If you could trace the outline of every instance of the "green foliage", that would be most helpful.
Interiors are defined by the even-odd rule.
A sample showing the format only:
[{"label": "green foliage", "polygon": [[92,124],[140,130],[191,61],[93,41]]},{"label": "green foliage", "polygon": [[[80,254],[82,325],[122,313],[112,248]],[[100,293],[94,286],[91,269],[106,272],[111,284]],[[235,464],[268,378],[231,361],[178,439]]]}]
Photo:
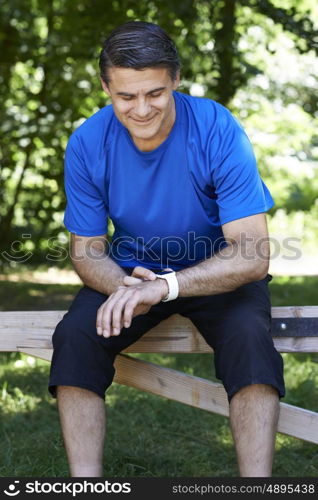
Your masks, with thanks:
[{"label": "green foliage", "polygon": [[64,230],[62,221],[65,199],[63,188],[63,156],[68,137],[82,121],[108,102],[99,85],[97,60],[103,38],[117,25],[131,19],[147,20],[159,23],[175,40],[182,59],[182,85],[185,92],[202,93],[229,106],[242,121],[254,143],[262,173],[274,194],[277,208],[285,208],[287,212],[295,210],[310,210],[317,198],[317,177],[313,166],[317,156],[317,135],[314,131],[317,96],[315,85],[314,58],[317,49],[315,28],[312,21],[317,13],[316,3],[312,0],[299,3],[295,0],[273,1],[235,0],[199,1],[153,0],[145,3],[134,0],[91,1],[35,0],[14,0],[3,5],[0,32],[1,73],[0,78],[1,115],[0,228],[3,248],[9,250],[13,240],[24,241],[22,235],[30,235],[23,248],[33,253],[33,262],[43,260],[51,237],[63,243]]}]

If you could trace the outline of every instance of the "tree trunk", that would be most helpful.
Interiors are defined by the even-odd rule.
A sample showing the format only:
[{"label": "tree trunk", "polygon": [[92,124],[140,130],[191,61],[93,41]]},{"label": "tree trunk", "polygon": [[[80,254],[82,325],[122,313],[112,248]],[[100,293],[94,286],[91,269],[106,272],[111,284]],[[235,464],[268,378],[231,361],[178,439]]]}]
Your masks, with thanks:
[{"label": "tree trunk", "polygon": [[226,105],[234,95],[237,88],[235,81],[235,75],[237,71],[234,66],[234,62],[236,50],[235,44],[236,40],[235,31],[235,24],[236,20],[235,15],[235,0],[224,0],[219,12],[218,21],[221,25],[221,27],[215,31],[215,51],[218,61],[218,67],[220,75],[216,86],[216,90],[218,101],[225,105]]}]

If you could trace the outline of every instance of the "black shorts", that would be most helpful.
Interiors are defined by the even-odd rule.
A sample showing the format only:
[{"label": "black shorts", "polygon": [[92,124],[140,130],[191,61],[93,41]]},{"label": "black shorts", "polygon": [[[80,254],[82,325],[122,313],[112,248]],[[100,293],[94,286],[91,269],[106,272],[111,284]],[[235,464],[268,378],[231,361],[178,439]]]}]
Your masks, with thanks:
[{"label": "black shorts", "polygon": [[120,335],[107,338],[96,335],[96,316],[98,308],[106,300],[107,296],[85,286],[78,293],[68,312],[57,326],[53,336],[53,345],[54,349],[49,384],[49,390],[54,397],[56,393],[56,386],[60,385],[84,388],[93,391],[104,399],[106,389],[111,385],[115,371],[113,365],[116,355],[140,338],[143,334],[171,315],[178,313],[190,319],[214,351],[214,360],[217,378],[221,380],[228,395],[229,401],[240,388],[253,384],[267,384],[276,388],[280,397],[284,397],[283,361],[281,356],[274,347],[270,329],[271,323],[271,306],[268,285],[271,275],[264,279],[244,285],[231,292],[217,295],[194,297],[180,297],[173,301],[160,303],[153,306],[147,314],[135,317],[130,327],[122,330]]}]

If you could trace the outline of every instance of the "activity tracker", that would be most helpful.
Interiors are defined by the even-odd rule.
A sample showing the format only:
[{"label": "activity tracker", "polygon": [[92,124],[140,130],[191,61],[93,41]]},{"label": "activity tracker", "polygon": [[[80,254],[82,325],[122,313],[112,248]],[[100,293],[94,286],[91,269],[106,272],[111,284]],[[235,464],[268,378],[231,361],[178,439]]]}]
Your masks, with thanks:
[{"label": "activity tracker", "polygon": [[175,271],[164,271],[161,273],[157,273],[156,276],[161,279],[165,279],[167,281],[168,287],[168,291],[169,289],[167,296],[162,299],[162,302],[167,302],[173,300],[174,300],[178,297],[179,291],[179,286]]}]

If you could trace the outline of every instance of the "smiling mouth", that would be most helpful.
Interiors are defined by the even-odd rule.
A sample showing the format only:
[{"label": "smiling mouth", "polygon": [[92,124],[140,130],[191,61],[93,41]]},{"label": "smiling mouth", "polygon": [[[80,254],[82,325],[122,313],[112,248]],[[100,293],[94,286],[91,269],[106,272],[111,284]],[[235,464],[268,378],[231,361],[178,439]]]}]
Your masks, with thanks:
[{"label": "smiling mouth", "polygon": [[143,125],[141,124],[146,124],[152,121],[155,117],[155,116],[152,117],[146,120],[140,120],[133,118],[131,118],[133,121],[137,123]]}]

